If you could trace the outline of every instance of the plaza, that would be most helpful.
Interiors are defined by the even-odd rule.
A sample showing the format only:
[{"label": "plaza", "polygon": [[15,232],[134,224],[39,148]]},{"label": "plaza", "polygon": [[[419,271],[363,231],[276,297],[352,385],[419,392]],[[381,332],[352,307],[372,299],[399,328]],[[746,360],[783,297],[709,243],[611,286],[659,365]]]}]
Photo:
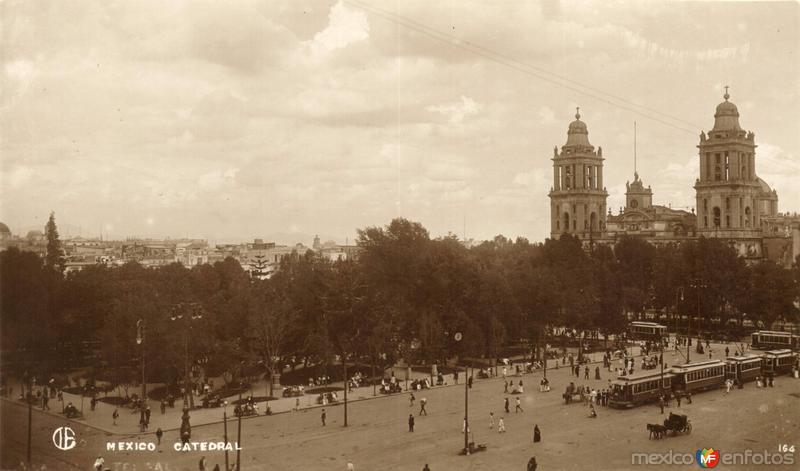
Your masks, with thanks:
[{"label": "plaza", "polygon": [[[632,453],[695,453],[697,449],[713,448],[723,453],[777,451],[779,445],[800,443],[800,424],[797,413],[800,399],[800,380],[785,375],[777,377],[773,388],[758,388],[752,382],[727,394],[723,388],[694,395],[692,404],[672,402],[662,416],[656,403],[623,411],[597,405],[598,418],[591,419],[585,403],[565,404],[560,394],[569,382],[594,388],[606,387],[611,374],[601,366],[601,380],[593,380],[595,363],[591,364],[591,380],[577,379],[567,366],[554,369],[554,359],[546,373],[552,388],[550,392],[540,392],[538,386],[543,371],[508,378],[525,384],[525,393],[519,396],[503,393],[503,377],[476,380],[469,392],[469,412],[471,439],[477,444],[487,444],[487,450],[467,456],[458,455],[463,448],[464,384],[451,384],[422,391],[415,391],[416,403],[410,407],[408,392],[372,398],[370,388],[360,388],[351,395],[357,399],[348,403],[348,427],[343,427],[343,405],[326,405],[328,422],[323,428],[320,418],[322,407],[306,407],[298,411],[281,411],[276,400],[275,415],[242,419],[241,446],[241,470],[345,470],[351,461],[357,470],[421,470],[426,463],[433,470],[471,470],[524,469],[529,458],[535,455],[540,469],[636,469],[642,467],[633,462]],[[178,420],[169,415],[173,425],[159,424],[157,411],[148,434],[132,433],[125,423],[134,421],[133,417],[120,419],[120,430],[108,433],[109,426],[88,411],[86,424],[34,410],[33,418],[33,464],[46,464],[48,469],[89,469],[99,453],[109,469],[197,470],[200,457],[206,457],[209,470],[217,463],[224,470],[224,451],[175,451]],[[24,404],[2,400],[2,452],[4,469],[24,460],[26,415]],[[193,411],[192,442],[222,442],[224,426],[212,416],[221,420],[222,408]],[[649,440],[646,423],[660,423],[670,412],[687,414],[693,425],[692,433]],[[158,451],[107,451],[107,442],[156,442],[154,431],[159,425],[166,430]],[[57,451],[50,438],[54,429],[67,424],[76,432],[77,447],[68,451]],[[228,420],[228,441],[237,442],[236,420]],[[419,416],[419,400],[426,397],[429,416]],[[542,442],[532,443],[534,424],[541,428]],[[416,418],[414,433],[408,432],[407,419],[410,413]],[[514,397],[520,397],[524,412],[514,412]],[[511,413],[503,413],[503,398],[510,398]],[[497,421],[503,417],[507,433],[498,433]],[[489,413],[494,412],[495,426],[490,429]],[[229,453],[229,464],[235,463],[235,450]],[[726,466],[726,469],[752,469],[745,466]],[[715,353],[724,349],[724,345],[713,345]],[[669,350],[664,359],[672,361]]]}]

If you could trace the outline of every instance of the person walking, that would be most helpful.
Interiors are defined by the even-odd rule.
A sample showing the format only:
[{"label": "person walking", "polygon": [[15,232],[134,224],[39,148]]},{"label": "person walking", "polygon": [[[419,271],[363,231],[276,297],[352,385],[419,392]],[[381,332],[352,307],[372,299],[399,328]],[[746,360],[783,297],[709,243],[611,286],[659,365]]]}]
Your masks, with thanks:
[{"label": "person walking", "polygon": [[529,461],[527,465],[527,471],[536,471],[538,466],[537,463],[535,456],[532,456]]},{"label": "person walking", "polygon": [[119,416],[119,413],[117,408],[115,408],[112,414],[112,422],[116,427],[117,423],[116,422]]},{"label": "person walking", "polygon": [[509,406],[509,400],[507,396],[504,401],[504,408],[506,413],[510,413]]},{"label": "person walking", "polygon": [[355,470],[354,465],[352,462],[348,462],[347,465],[347,471],[353,471]]},{"label": "person walking", "polygon": [[600,374],[600,369],[598,365],[595,369],[595,380],[599,380],[601,379]]},{"label": "person walking", "polygon": [[515,413],[520,412],[524,412],[521,406],[521,403],[519,397],[516,398]]},{"label": "person walking", "polygon": [[508,392],[508,381],[507,383],[505,379],[504,380],[504,393],[507,394]]},{"label": "person walking", "polygon": [[677,407],[680,408],[681,404],[681,394],[680,394],[676,392],[675,398],[676,396]]},{"label": "person walking", "polygon": [[163,432],[161,428],[159,427],[156,432],[155,434],[157,439],[157,445],[160,446],[162,437],[163,437]]},{"label": "person walking", "polygon": [[539,443],[541,440],[541,433],[537,423],[534,427],[534,431],[533,440],[534,443]]},{"label": "person walking", "polygon": [[729,355],[729,347],[726,346],[725,349],[725,356],[728,357]]},{"label": "person walking", "polygon": [[414,414],[409,414],[408,422],[409,432],[414,432],[415,419],[413,415]]},{"label": "person walking", "polygon": [[468,378],[468,388],[471,389],[473,385],[473,377],[471,374]]},{"label": "person walking", "polygon": [[198,470],[201,471],[206,471],[206,458],[203,456],[202,456],[198,464]]},{"label": "person walking", "polygon": [[506,432],[504,422],[504,420],[501,416],[498,421],[498,433],[504,433]]},{"label": "person walking", "polygon": [[104,460],[99,454],[93,465],[94,469],[97,471],[103,471],[104,464],[105,462]]},{"label": "person walking", "polygon": [[161,415],[164,415],[166,411],[166,404],[167,406],[165,399],[162,398],[160,402],[160,409]]},{"label": "person walking", "polygon": [[326,410],[323,408],[321,412],[321,418],[322,426],[325,426],[326,424]]},{"label": "person walking", "polygon": [[424,471],[431,471],[427,463],[426,463],[423,469],[421,470]]},{"label": "person walking", "polygon": [[427,416],[428,414],[426,409],[427,399],[423,397],[420,401],[420,409],[419,414],[420,416],[424,415]]},{"label": "person walking", "polygon": [[92,412],[95,411],[97,402],[96,396],[92,396],[91,400],[90,401],[90,409]]},{"label": "person walking", "polygon": [[588,365],[586,365],[584,371],[584,378],[585,380],[589,380],[589,372],[590,370]]},{"label": "person walking", "polygon": [[665,402],[664,397],[662,394],[659,398],[660,413],[663,414],[664,412],[664,408]]},{"label": "person walking", "polygon": [[462,433],[469,433],[469,429],[467,426],[467,418],[465,417],[462,423]]},{"label": "person walking", "polygon": [[413,409],[415,398],[415,397],[413,393],[411,393],[410,396],[409,400],[410,402],[410,407],[412,407]]},{"label": "person walking", "polygon": [[491,412],[489,413],[490,423],[490,429],[493,429],[495,424],[494,420],[494,416],[493,412]]},{"label": "person walking", "polygon": [[453,376],[453,377],[455,384],[458,384],[458,371],[454,371]]},{"label": "person walking", "polygon": [[151,414],[151,410],[149,406],[147,406],[145,410],[145,422],[148,427],[149,425]]}]

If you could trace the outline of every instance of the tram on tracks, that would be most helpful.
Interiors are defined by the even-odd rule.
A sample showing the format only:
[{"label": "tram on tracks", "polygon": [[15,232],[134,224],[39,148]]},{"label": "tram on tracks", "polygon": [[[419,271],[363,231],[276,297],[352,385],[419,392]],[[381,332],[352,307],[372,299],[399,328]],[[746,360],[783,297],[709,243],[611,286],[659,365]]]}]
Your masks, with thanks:
[{"label": "tram on tracks", "polygon": [[788,373],[797,362],[797,358],[791,350],[787,349],[783,349],[779,350],[773,350],[765,352],[762,356],[763,361],[762,365],[762,369],[765,374],[772,375]]},{"label": "tram on tracks", "polygon": [[628,408],[657,400],[661,394],[671,390],[673,380],[675,375],[668,372],[663,373],[652,371],[648,371],[627,376],[620,376],[615,380],[611,382],[611,395],[609,399],[609,405],[618,408]]},{"label": "tram on tracks", "polygon": [[673,381],[673,389],[682,393],[691,393],[720,387],[724,384],[726,363],[720,360],[711,360],[707,361],[674,366],[670,368],[670,372],[676,375]]},{"label": "tram on tracks", "polygon": [[744,383],[749,381],[753,381],[762,374],[762,364],[763,360],[761,356],[757,355],[745,355],[741,356],[730,356],[725,359],[726,366],[725,377],[739,383]]},{"label": "tram on tracks", "polygon": [[653,322],[635,321],[629,323],[627,329],[628,338],[634,340],[658,340],[667,335],[667,327],[663,325]]},{"label": "tram on tracks", "polygon": [[756,331],[751,334],[751,342],[752,348],[761,350],[776,349],[787,349],[796,350],[800,349],[800,336],[794,334],[790,332],[776,331]]}]

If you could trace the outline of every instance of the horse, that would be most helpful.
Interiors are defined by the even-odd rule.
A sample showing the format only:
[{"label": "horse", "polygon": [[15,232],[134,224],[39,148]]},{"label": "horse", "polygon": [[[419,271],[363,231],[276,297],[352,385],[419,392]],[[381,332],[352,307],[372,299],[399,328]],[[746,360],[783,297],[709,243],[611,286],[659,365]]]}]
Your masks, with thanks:
[{"label": "horse", "polygon": [[649,439],[652,439],[655,435],[655,439],[659,439],[663,437],[666,433],[667,428],[662,425],[658,424],[647,424],[647,430],[650,432]]}]

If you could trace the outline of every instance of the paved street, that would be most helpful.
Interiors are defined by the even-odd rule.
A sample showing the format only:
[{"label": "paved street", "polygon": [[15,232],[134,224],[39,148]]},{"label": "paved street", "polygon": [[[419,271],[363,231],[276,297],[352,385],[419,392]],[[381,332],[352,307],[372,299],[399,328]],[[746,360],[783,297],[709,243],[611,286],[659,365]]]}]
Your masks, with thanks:
[{"label": "paved street", "polygon": [[[360,470],[420,470],[426,462],[432,470],[522,470],[531,454],[537,457],[540,469],[631,469],[631,451],[654,452],[671,450],[693,454],[697,448],[712,447],[726,451],[776,450],[779,443],[800,444],[800,425],[797,412],[800,405],[800,380],[779,376],[773,389],[759,389],[752,383],[727,395],[723,389],[697,394],[692,405],[682,404],[681,412],[689,415],[694,427],[692,434],[650,441],[644,425],[664,420],[655,404],[626,411],[598,407],[598,419],[589,419],[586,406],[576,403],[565,405],[559,394],[571,379],[566,368],[547,371],[554,391],[545,394],[537,391],[541,373],[524,376],[525,393],[522,397],[523,413],[514,413],[514,398],[511,394],[511,414],[502,413],[503,391],[501,378],[478,381],[470,392],[470,420],[475,442],[488,444],[488,451],[465,457],[456,455],[463,446],[462,424],[464,397],[463,387],[445,387],[417,393],[417,399],[427,397],[430,416],[418,417],[419,407],[410,408],[407,394],[351,403],[349,407],[349,428],[343,428],[343,406],[328,407],[328,425],[321,427],[319,408],[242,421],[242,470],[344,470],[349,459]],[[88,469],[99,450],[104,450],[106,441],[132,440],[155,441],[155,436],[111,435],[73,423],[80,445],[67,453],[56,450],[49,439],[53,429],[66,421],[34,412],[34,461],[47,464],[49,469],[65,469],[67,461],[78,469]],[[200,457],[205,455],[211,464],[224,464],[224,452],[176,452],[170,447],[177,439],[177,432],[167,432],[160,451],[101,452],[112,470],[115,462],[136,464],[138,469],[154,469],[155,462],[170,470],[196,470]],[[23,457],[26,408],[3,401],[2,442],[3,469]],[[218,441],[222,439],[221,423],[193,428],[192,441]],[[489,412],[505,418],[507,433],[489,430]],[[574,381],[598,388],[607,384],[607,372],[602,372],[602,380]],[[531,440],[534,423],[541,427],[543,442],[534,445]],[[407,432],[408,413],[416,415],[415,433]],[[236,421],[229,423],[229,438],[235,442]]]}]

